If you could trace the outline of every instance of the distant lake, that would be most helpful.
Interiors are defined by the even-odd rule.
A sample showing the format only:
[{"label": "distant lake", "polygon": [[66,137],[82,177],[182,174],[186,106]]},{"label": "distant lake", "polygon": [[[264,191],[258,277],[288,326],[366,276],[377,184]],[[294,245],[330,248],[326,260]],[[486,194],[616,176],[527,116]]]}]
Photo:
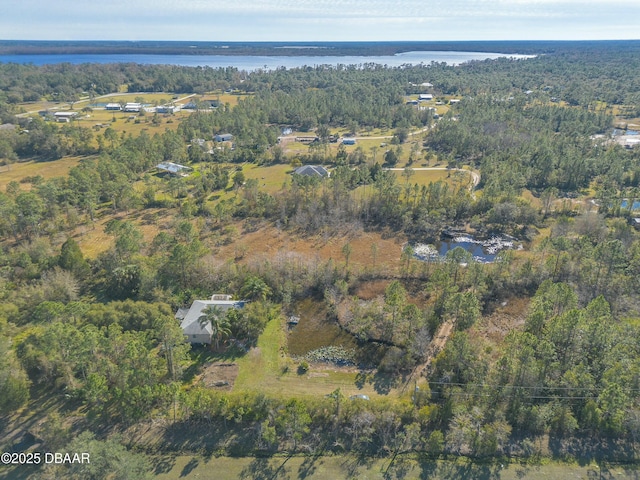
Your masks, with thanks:
[{"label": "distant lake", "polygon": [[92,63],[118,63],[163,64],[195,67],[199,66],[216,68],[235,67],[241,70],[252,71],[262,69],[271,70],[282,67],[289,69],[303,66],[376,64],[396,67],[408,64],[416,65],[434,62],[455,65],[474,60],[496,59],[501,57],[520,58],[532,58],[532,55],[524,55],[478,52],[432,51],[414,51],[385,56],[247,56],[203,55],[161,55],[139,54],[62,54],[40,55],[0,55],[0,63],[11,63],[41,65],[65,63],[75,64]]}]

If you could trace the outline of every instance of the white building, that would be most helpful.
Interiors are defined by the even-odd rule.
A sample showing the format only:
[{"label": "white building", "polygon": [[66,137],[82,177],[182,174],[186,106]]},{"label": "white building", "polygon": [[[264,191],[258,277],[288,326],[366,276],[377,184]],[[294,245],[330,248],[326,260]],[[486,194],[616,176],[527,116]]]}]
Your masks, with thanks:
[{"label": "white building", "polygon": [[69,122],[79,114],[77,112],[65,111],[59,111],[61,112],[56,112],[54,113],[54,117],[57,122]]},{"label": "white building", "polygon": [[138,103],[126,103],[126,104],[123,110],[125,112],[140,112],[142,108],[142,104]]},{"label": "white building", "polygon": [[203,319],[206,314],[207,307],[217,307],[224,312],[232,308],[244,308],[246,301],[237,301],[231,300],[231,295],[213,295],[211,300],[195,300],[188,310],[180,309],[176,314],[176,318],[181,320],[181,327],[186,341],[192,344],[211,344],[213,334],[213,330],[210,322]]}]

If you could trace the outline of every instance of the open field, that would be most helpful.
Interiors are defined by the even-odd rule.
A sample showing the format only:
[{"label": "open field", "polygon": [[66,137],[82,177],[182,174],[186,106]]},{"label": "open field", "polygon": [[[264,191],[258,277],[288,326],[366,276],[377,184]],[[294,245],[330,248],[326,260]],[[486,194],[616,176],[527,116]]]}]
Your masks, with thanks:
[{"label": "open field", "polygon": [[[412,175],[409,180],[409,184],[414,185],[412,184],[426,185],[440,181],[445,181],[452,183],[455,172],[448,170],[414,170]],[[407,182],[403,171],[394,170],[393,172],[397,177],[398,184],[403,185]],[[419,166],[414,168],[420,168]]]},{"label": "open field", "polygon": [[93,224],[83,225],[76,228],[72,235],[77,242],[85,256],[89,258],[96,258],[99,254],[104,252],[113,244],[114,240],[113,236],[107,234],[104,230],[107,222],[115,218],[122,220],[128,220],[135,224],[140,230],[143,236],[143,242],[147,244],[151,242],[156,235],[171,222],[173,215],[167,215],[166,210],[160,209],[147,209],[142,212],[138,212],[130,214],[119,214],[115,216],[109,215],[101,215]]},{"label": "open field", "polygon": [[[119,134],[123,133],[137,136],[145,130],[150,136],[156,133],[161,133],[169,129],[176,130],[179,124],[179,120],[191,114],[187,111],[181,111],[171,115],[158,114],[159,124],[155,125],[151,122],[155,114],[147,112],[143,115],[135,113],[128,113],[120,111],[97,110],[97,109],[87,115],[83,115],[73,122],[77,125],[88,128],[97,128],[96,134],[101,135],[108,126]],[[116,121],[112,121],[115,117]]]},{"label": "open field", "polygon": [[[0,190],[4,191],[8,183],[12,181],[19,181],[24,178],[40,175],[46,179],[57,177],[66,176],[71,168],[77,165],[82,157],[65,157],[58,160],[47,162],[39,162],[33,161],[21,162],[0,166]],[[30,184],[21,184],[21,189],[26,190],[30,189]]]},{"label": "open field", "polygon": [[381,479],[394,478],[410,480],[415,479],[453,480],[466,479],[488,480],[493,479],[501,480],[566,479],[614,479],[625,480],[638,479],[640,474],[637,468],[615,465],[584,465],[555,463],[532,465],[502,460],[491,463],[475,463],[464,459],[450,460],[428,460],[418,461],[412,456],[398,456],[390,466],[390,458],[375,459],[341,455],[331,456],[304,456],[260,458],[200,457],[185,456],[158,457],[155,479],[162,480],[176,480],[180,478],[191,478],[223,480],[250,479],[279,479],[283,480],[304,479]]},{"label": "open field", "polygon": [[[238,261],[243,264],[268,260],[274,263],[287,256],[297,256],[304,262],[317,262],[331,259],[339,265],[344,265],[344,257],[340,251],[348,241],[353,249],[350,258],[350,269],[366,269],[379,271],[389,275],[396,274],[403,245],[408,241],[404,235],[397,234],[392,237],[382,232],[364,232],[359,230],[340,232],[334,232],[334,236],[314,235],[306,236],[278,229],[266,224],[258,229],[243,233],[232,244],[220,247],[215,254],[220,258],[234,258],[236,250],[241,247],[245,254]],[[375,258],[373,253],[375,248]]]}]

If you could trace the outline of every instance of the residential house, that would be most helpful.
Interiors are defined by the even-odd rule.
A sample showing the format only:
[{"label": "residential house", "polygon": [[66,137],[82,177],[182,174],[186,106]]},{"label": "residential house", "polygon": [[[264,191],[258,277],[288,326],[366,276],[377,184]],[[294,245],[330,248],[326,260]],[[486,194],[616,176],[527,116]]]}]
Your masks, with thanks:
[{"label": "residential house", "polygon": [[124,108],[123,111],[126,112],[132,112],[136,113],[141,111],[142,107],[142,104],[138,103],[126,103]]},{"label": "residential house", "polygon": [[224,133],[226,134],[218,134],[214,136],[214,140],[217,142],[221,142],[230,141],[233,139],[233,135],[228,133]]},{"label": "residential house", "polygon": [[181,107],[177,105],[161,105],[156,107],[156,113],[163,114],[172,114],[177,112],[180,111]]},{"label": "residential house", "polygon": [[65,111],[54,112],[54,117],[57,123],[58,122],[69,122],[77,116],[78,114],[77,112]]},{"label": "residential house", "polygon": [[232,308],[243,308],[247,301],[239,301],[231,300],[231,295],[213,295],[211,300],[195,300],[189,309],[179,309],[175,316],[181,323],[180,325],[186,341],[192,344],[211,344],[213,335],[213,330],[210,322],[203,319],[206,314],[207,307],[217,307],[224,312]]},{"label": "residential house", "polygon": [[330,174],[324,167],[315,165],[305,165],[295,169],[293,173],[299,175],[310,176],[325,177],[329,177]]},{"label": "residential house", "polygon": [[182,165],[171,162],[162,162],[155,167],[162,172],[168,173],[172,175],[181,176],[187,176],[192,170],[192,168],[187,166]]}]

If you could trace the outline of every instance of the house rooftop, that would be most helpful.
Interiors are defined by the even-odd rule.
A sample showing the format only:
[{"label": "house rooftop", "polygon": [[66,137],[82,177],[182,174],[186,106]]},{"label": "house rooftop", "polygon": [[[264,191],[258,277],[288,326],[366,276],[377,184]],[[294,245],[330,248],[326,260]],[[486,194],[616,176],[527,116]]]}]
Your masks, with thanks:
[{"label": "house rooftop", "polygon": [[295,169],[293,173],[300,175],[310,176],[329,177],[330,174],[324,167],[315,165],[305,165]]},{"label": "house rooftop", "polygon": [[203,316],[203,312],[207,307],[214,306],[218,306],[224,311],[233,308],[241,308],[245,306],[246,301],[224,300],[195,300],[185,315],[183,309],[179,309],[176,314],[176,318],[184,314],[180,327],[185,335],[198,335],[205,334],[212,335],[213,331],[210,322],[201,324],[199,320]]},{"label": "house rooftop", "polygon": [[170,162],[163,162],[156,166],[159,170],[167,172],[174,175],[186,175],[192,170],[191,167],[186,166]]}]

